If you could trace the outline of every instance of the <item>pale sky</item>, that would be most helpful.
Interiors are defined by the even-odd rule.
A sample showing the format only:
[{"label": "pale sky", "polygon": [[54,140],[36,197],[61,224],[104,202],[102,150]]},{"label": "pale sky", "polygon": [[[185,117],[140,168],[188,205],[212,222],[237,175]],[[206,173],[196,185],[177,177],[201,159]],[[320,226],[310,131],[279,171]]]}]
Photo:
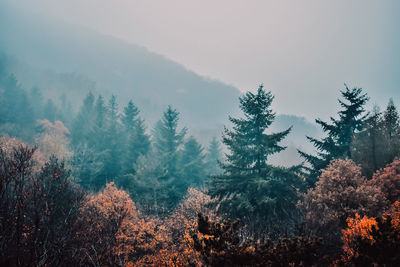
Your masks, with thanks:
[{"label": "pale sky", "polygon": [[363,87],[372,99],[371,104],[377,103],[383,107],[392,96],[396,104],[400,106],[400,0],[309,0],[305,1],[207,0],[125,0],[58,0],[20,0],[17,5],[22,5],[36,12],[42,12],[71,23],[84,26],[147,48],[151,51],[161,54],[180,63],[197,73],[234,85],[242,91],[255,90],[261,82],[275,95],[274,109],[280,113],[303,115],[310,119],[318,117],[325,118],[337,112],[337,99],[345,81],[349,86]]}]

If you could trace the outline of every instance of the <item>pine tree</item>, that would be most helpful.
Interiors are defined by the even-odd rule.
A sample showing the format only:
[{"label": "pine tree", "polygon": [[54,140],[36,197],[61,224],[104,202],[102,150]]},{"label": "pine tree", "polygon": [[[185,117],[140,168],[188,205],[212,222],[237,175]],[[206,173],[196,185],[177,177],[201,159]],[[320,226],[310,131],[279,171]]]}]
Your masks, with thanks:
[{"label": "pine tree", "polygon": [[33,116],[35,120],[43,119],[43,97],[42,93],[40,89],[36,87],[33,87],[30,92],[30,101],[34,104],[33,107]]},{"label": "pine tree", "polygon": [[316,123],[320,125],[327,136],[321,140],[307,136],[307,139],[315,146],[318,151],[317,155],[308,154],[299,150],[300,155],[311,165],[305,168],[308,182],[310,186],[313,186],[320,174],[320,170],[325,168],[332,159],[342,158],[346,159],[351,158],[351,147],[354,133],[363,129],[362,128],[363,122],[367,116],[364,107],[369,98],[363,93],[361,88],[357,88],[349,89],[345,83],[346,90],[340,92],[345,101],[338,100],[342,108],[342,110],[338,112],[339,118],[337,119],[330,117],[331,122],[325,122],[320,119],[316,119]]},{"label": "pine tree", "polygon": [[123,124],[125,133],[126,149],[125,148],[123,168],[125,174],[130,173],[134,173],[134,166],[140,155],[146,155],[150,148],[150,138],[148,134],[146,134],[146,129],[143,120],[139,116],[139,110],[134,104],[132,99],[124,109],[124,112],[121,120]]},{"label": "pine tree", "polygon": [[399,125],[400,127],[400,122],[399,115],[395,106],[392,98],[391,98],[384,113],[384,124],[387,135],[389,139],[395,138],[395,137],[400,135],[400,131]]},{"label": "pine tree", "polygon": [[192,135],[185,143],[183,148],[182,155],[181,164],[183,172],[183,180],[187,183],[187,187],[191,187],[198,186],[202,185],[206,177],[205,167],[204,160],[205,157],[203,153],[203,148]]},{"label": "pine tree", "polygon": [[136,174],[132,176],[132,190],[134,199],[143,205],[148,211],[160,215],[165,215],[174,208],[185,195],[187,188],[187,184],[183,177],[183,172],[181,166],[179,166],[182,151],[183,141],[187,130],[184,128],[178,131],[179,113],[169,105],[168,109],[163,113],[163,117],[156,125],[153,132],[154,143],[154,147],[148,155],[139,157],[138,162],[135,167]]},{"label": "pine tree", "polygon": [[163,114],[162,118],[157,124],[154,130],[154,145],[157,152],[159,153],[167,172],[167,176],[172,177],[177,176],[178,170],[178,166],[179,154],[184,138],[188,129],[184,128],[179,131],[178,130],[179,113],[169,105],[167,109]]},{"label": "pine tree", "polygon": [[219,164],[222,158],[221,156],[221,152],[220,145],[216,137],[214,137],[210,142],[208,148],[205,159],[205,162],[208,176],[209,175],[216,175],[221,174],[222,170]]},{"label": "pine tree", "polygon": [[224,174],[212,177],[209,193],[220,200],[214,204],[218,207],[219,213],[234,219],[239,218],[247,225],[251,233],[256,234],[265,231],[273,231],[274,226],[290,228],[290,220],[296,218],[295,214],[297,198],[297,187],[301,182],[299,177],[290,169],[280,168],[270,165],[268,161],[269,156],[286,149],[278,144],[289,134],[291,128],[277,133],[265,133],[274,120],[275,114],[270,107],[274,97],[270,92],[266,92],[261,84],[256,94],[248,92],[240,98],[240,107],[244,114],[244,118],[229,118],[233,125],[233,130],[225,128],[223,136],[223,142],[230,152],[226,156],[227,161],[222,166]]},{"label": "pine tree", "polygon": [[72,124],[71,131],[71,142],[74,147],[77,147],[78,145],[82,145],[87,143],[91,137],[92,131],[94,126],[95,116],[95,99],[93,94],[90,91],[85,98],[81,107],[77,115]]},{"label": "pine tree", "polygon": [[375,106],[371,115],[364,121],[363,126],[363,130],[359,132],[354,134],[354,137],[351,148],[351,158],[358,164],[362,166],[362,174],[370,178],[374,172],[385,165],[383,156],[387,148],[385,145],[385,137],[383,123],[382,114],[379,110],[379,107]]},{"label": "pine tree", "polygon": [[50,122],[54,123],[57,118],[58,109],[57,108],[53,101],[50,99],[48,99],[46,105],[45,104],[44,110],[45,118],[49,120]]},{"label": "pine tree", "polygon": [[122,153],[121,148],[121,126],[119,120],[118,106],[116,98],[113,94],[109,101],[106,114],[104,143],[105,147],[103,152],[104,154],[104,163],[103,167],[102,174],[106,180],[112,181],[117,178],[120,174],[121,168],[121,161],[120,163]]}]

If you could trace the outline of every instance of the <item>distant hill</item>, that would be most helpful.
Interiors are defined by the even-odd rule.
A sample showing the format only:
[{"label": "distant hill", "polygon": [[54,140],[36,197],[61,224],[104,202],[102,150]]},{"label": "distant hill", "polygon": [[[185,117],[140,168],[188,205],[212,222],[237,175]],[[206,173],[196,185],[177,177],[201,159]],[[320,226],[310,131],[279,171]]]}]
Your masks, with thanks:
[{"label": "distant hill", "polygon": [[[238,99],[240,92],[237,88],[196,74],[177,63],[138,45],[130,44],[113,37],[100,34],[94,31],[65,23],[49,17],[42,17],[0,3],[0,52],[6,55],[8,69],[15,74],[21,84],[27,89],[34,87],[40,88],[46,96],[58,101],[61,96],[65,95],[76,111],[81,104],[83,97],[90,91],[103,94],[107,98],[115,94],[122,108],[131,98],[140,109],[150,129],[152,127],[168,104],[172,104],[181,114],[181,125],[189,128],[190,134],[194,134],[204,145],[214,136],[220,137],[224,125],[228,124],[228,116],[239,116]],[[300,162],[296,150],[298,146],[308,151],[312,150],[304,135],[320,136],[319,132],[315,125],[304,118],[290,115],[279,115],[272,126],[272,131],[279,131],[293,125],[293,130],[285,142],[289,149],[272,158],[276,164],[288,165]]]},{"label": "distant hill", "polygon": [[[52,18],[39,17],[4,4],[0,9],[0,48],[2,52],[17,59],[34,68],[39,68],[43,74],[47,71],[52,80],[57,75],[59,80],[68,76],[72,79],[79,77],[94,82],[92,90],[96,90],[107,96],[113,94],[117,95],[121,104],[125,104],[131,97],[143,112],[144,116],[152,123],[158,118],[167,105],[171,104],[179,110],[183,117],[183,122],[189,126],[210,126],[210,121],[217,125],[224,122],[228,114],[236,113],[237,107],[237,98],[240,93],[238,89],[232,86],[200,76],[173,61],[139,46],[127,43],[118,39],[100,34],[90,30],[60,22]],[[26,86],[40,86],[42,79],[34,79],[41,74],[34,70],[29,73],[31,77],[23,77],[25,73],[21,71],[16,75],[25,81]],[[82,96],[87,93],[88,88],[83,88]],[[62,88],[41,88],[45,90],[53,90]],[[80,102],[81,99],[71,99],[71,102]],[[52,84],[42,83],[45,87]]]}]

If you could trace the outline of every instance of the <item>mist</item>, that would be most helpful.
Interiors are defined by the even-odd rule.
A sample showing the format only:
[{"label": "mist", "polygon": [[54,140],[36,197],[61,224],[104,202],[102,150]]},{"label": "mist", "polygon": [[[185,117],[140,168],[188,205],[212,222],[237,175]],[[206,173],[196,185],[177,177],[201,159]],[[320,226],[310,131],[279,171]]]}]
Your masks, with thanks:
[{"label": "mist", "polygon": [[[398,12],[400,8],[398,1],[336,1],[332,2],[310,1],[233,1],[120,1],[93,0],[77,1],[61,1],[40,0],[35,2],[23,1],[12,4],[43,15],[56,17],[67,22],[93,29],[98,32],[117,37],[130,43],[140,45],[180,63],[196,73],[217,79],[236,87],[242,91],[255,90],[261,82],[277,96],[274,106],[278,113],[302,115],[313,121],[315,112],[325,119],[336,109],[335,94],[346,83],[350,86],[365,88],[376,103],[383,107],[392,96],[395,102],[400,102],[399,89],[400,71],[400,30],[398,24]],[[316,98],[320,99],[318,103],[312,101]]]},{"label": "mist", "polygon": [[397,266],[400,261],[400,60],[399,1],[394,1],[250,1],[160,1],[52,0],[22,1],[0,0],[0,266],[193,266],[198,267],[241,266]]}]

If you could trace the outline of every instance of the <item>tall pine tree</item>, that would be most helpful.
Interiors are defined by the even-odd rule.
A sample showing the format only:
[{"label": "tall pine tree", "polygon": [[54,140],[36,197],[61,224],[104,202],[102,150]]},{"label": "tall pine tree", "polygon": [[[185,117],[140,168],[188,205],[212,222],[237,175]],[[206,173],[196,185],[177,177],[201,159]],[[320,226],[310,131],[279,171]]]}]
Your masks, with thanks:
[{"label": "tall pine tree", "polygon": [[180,165],[180,161],[184,139],[187,130],[184,128],[179,130],[178,124],[179,120],[179,113],[169,105],[167,109],[163,114],[163,117],[156,125],[153,132],[154,144],[153,151],[146,157],[139,157],[139,161],[135,168],[137,173],[133,176],[132,189],[136,195],[134,195],[135,201],[139,202],[142,206],[145,206],[148,211],[156,213],[160,215],[164,215],[172,210],[176,206],[186,193],[187,188],[187,184],[183,177],[183,171]]},{"label": "tall pine tree", "polygon": [[310,186],[313,186],[320,174],[321,170],[328,166],[329,162],[334,159],[340,158],[351,159],[351,147],[354,133],[362,130],[363,123],[367,115],[364,107],[369,98],[363,93],[361,88],[357,88],[349,89],[345,83],[345,90],[340,92],[344,100],[338,100],[342,108],[343,109],[338,112],[339,118],[336,119],[332,117],[330,118],[330,122],[325,122],[320,119],[316,119],[316,123],[320,125],[327,136],[322,139],[318,139],[307,136],[307,138],[316,148],[318,150],[317,155],[311,155],[299,150],[300,155],[308,162],[309,166],[305,167],[307,179]]},{"label": "tall pine tree", "polygon": [[221,154],[221,150],[220,145],[216,137],[214,137],[210,142],[207,151],[205,159],[205,162],[207,170],[207,174],[210,175],[216,175],[221,174],[222,170],[219,164],[222,159]]},{"label": "tall pine tree", "polygon": [[183,174],[183,178],[188,187],[192,187],[199,186],[203,185],[206,177],[206,173],[204,160],[205,156],[203,153],[203,148],[197,141],[193,136],[190,136],[186,142],[185,141],[184,147],[182,152],[181,163]]},{"label": "tall pine tree", "polygon": [[296,175],[292,169],[279,168],[271,165],[268,160],[270,156],[286,148],[278,144],[290,133],[291,128],[275,133],[266,133],[275,118],[275,114],[270,107],[274,98],[270,92],[266,92],[261,85],[255,94],[248,92],[240,98],[240,107],[244,114],[244,118],[229,118],[233,125],[233,130],[225,128],[223,136],[223,142],[230,152],[226,154],[226,163],[222,164],[223,174],[212,177],[209,193],[218,200],[215,204],[218,208],[219,213],[233,219],[239,218],[248,226],[250,233],[257,235],[264,231],[271,232],[282,226],[289,227],[291,220],[296,218],[295,213],[297,200],[297,188],[301,182],[300,178]]},{"label": "tall pine tree", "polygon": [[150,146],[150,138],[148,134],[146,134],[146,129],[143,120],[139,116],[139,110],[134,104],[132,99],[125,108],[123,114],[122,118],[122,122],[124,127],[125,135],[125,143],[126,141],[123,163],[123,169],[125,174],[130,173],[134,173],[134,166],[140,155],[145,155],[149,152]]}]

